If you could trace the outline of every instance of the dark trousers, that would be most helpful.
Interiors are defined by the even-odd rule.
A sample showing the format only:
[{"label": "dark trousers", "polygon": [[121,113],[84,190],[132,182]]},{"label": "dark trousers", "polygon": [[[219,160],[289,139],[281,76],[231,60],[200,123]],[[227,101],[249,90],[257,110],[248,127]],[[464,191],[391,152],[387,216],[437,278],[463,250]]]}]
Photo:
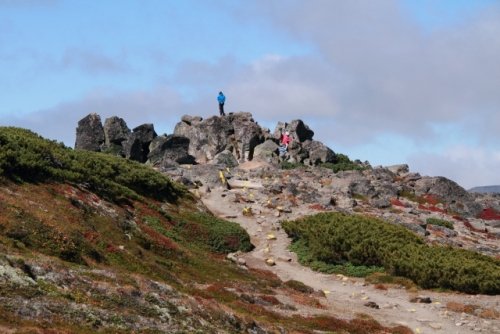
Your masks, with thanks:
[{"label": "dark trousers", "polygon": [[224,116],[225,115],[224,110],[224,103],[219,103],[219,111],[221,116]]}]

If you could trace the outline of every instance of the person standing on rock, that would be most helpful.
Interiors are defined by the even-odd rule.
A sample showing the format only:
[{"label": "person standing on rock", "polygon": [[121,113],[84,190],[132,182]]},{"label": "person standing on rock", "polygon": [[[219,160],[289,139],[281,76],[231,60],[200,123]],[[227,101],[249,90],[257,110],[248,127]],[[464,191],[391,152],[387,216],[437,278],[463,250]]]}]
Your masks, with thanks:
[{"label": "person standing on rock", "polygon": [[224,92],[220,91],[218,96],[217,99],[219,104],[219,108],[220,116],[225,116],[224,107],[224,105],[226,98],[223,93]]}]

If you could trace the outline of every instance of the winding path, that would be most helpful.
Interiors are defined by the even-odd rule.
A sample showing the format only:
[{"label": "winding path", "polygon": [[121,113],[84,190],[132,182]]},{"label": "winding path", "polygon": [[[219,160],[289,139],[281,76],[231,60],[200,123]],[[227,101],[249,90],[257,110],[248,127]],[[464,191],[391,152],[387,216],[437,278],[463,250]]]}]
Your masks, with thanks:
[{"label": "winding path", "polygon": [[[236,222],[246,229],[256,247],[253,251],[242,255],[248,267],[268,270],[276,274],[282,281],[298,280],[315,289],[323,291],[326,297],[320,299],[327,309],[297,308],[305,314],[329,313],[341,318],[351,318],[360,313],[368,314],[385,326],[403,325],[409,327],[416,333],[424,334],[431,333],[461,334],[476,332],[495,334],[500,333],[500,321],[480,318],[475,316],[447,311],[446,304],[450,301],[467,304],[475,304],[499,310],[500,297],[480,295],[474,296],[449,293],[440,293],[424,290],[419,291],[417,295],[431,298],[432,304],[412,303],[408,301],[417,294],[408,292],[402,288],[376,289],[373,285],[365,284],[363,279],[352,278],[339,275],[330,275],[316,272],[299,264],[295,255],[287,249],[291,241],[280,227],[278,221],[284,219],[294,219],[311,211],[306,207],[294,207],[293,212],[281,217],[276,217],[276,210],[267,209],[257,204],[250,204],[255,215],[249,217],[242,215],[243,207],[249,204],[234,202],[234,194],[248,195],[248,189],[234,189],[230,191],[221,188],[201,194],[201,199],[207,208],[217,216]],[[368,301],[376,303],[380,308],[376,309],[365,306]],[[266,260],[270,258],[274,259],[275,265],[271,266],[266,265]],[[251,196],[259,197],[259,193],[256,189]],[[269,240],[270,233],[276,238]]]}]

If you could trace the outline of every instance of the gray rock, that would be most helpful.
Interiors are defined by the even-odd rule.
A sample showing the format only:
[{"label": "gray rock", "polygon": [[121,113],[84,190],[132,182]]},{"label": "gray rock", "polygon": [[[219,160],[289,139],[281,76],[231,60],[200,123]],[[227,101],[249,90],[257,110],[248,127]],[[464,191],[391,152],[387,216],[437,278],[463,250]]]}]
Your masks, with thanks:
[{"label": "gray rock", "polygon": [[457,232],[453,230],[443,226],[435,225],[431,224],[427,224],[427,230],[436,231],[442,232],[447,238],[455,237],[459,234]]},{"label": "gray rock", "polygon": [[181,121],[189,125],[196,125],[200,123],[203,119],[202,117],[198,116],[183,115],[181,119]]},{"label": "gray rock", "polygon": [[389,199],[385,198],[375,198],[377,199],[373,199],[370,201],[373,206],[380,209],[391,207],[391,203]]},{"label": "gray rock", "polygon": [[104,127],[104,131],[105,141],[104,150],[115,154],[124,156],[123,147],[123,142],[127,140],[131,133],[131,131],[128,127],[126,123],[123,119],[116,116],[105,119]]},{"label": "gray rock", "polygon": [[481,205],[475,202],[473,196],[455,182],[443,177],[423,177],[415,182],[415,193],[417,196],[421,196],[429,194],[435,196],[442,201],[444,205],[448,207],[452,211],[467,216],[476,216],[482,209]]},{"label": "gray rock", "polygon": [[278,148],[278,144],[276,144],[274,140],[268,139],[263,143],[256,146],[254,152],[254,158],[263,160],[269,162],[273,163],[277,163],[278,161],[278,152],[277,154]]},{"label": "gray rock", "polygon": [[76,130],[76,134],[75,149],[87,150],[96,152],[101,151],[102,146],[105,140],[104,131],[101,121],[101,119],[99,115],[95,113],[91,113],[82,119],[78,122],[78,126]]},{"label": "gray rock", "polygon": [[274,138],[278,139],[280,138],[280,134],[286,132],[284,131],[289,131],[292,139],[292,142],[297,141],[300,143],[304,142],[307,140],[313,140],[314,132],[301,120],[294,120],[289,123],[278,122],[274,132]]},{"label": "gray rock", "polygon": [[238,166],[238,162],[237,160],[232,153],[228,150],[224,150],[223,152],[217,154],[212,162],[214,164],[222,165],[226,167],[232,168]]},{"label": "gray rock", "polygon": [[188,123],[184,121],[177,123],[174,130],[174,135],[189,138],[189,148],[188,153],[193,156],[194,156],[197,163],[206,163],[212,160],[219,153],[225,150],[229,142],[229,137],[234,133],[234,129],[228,117],[223,117],[213,116],[213,117],[197,122],[190,122]]},{"label": "gray rock", "polygon": [[189,143],[189,139],[184,137],[170,135],[168,136],[157,136],[149,145],[148,163],[149,163],[155,166],[166,168],[180,164],[194,164],[194,157],[188,154]]},{"label": "gray rock", "polygon": [[397,165],[387,166],[386,168],[393,173],[397,175],[400,175],[409,173],[409,166],[406,164],[399,164]]},{"label": "gray rock", "polygon": [[123,144],[124,153],[126,158],[144,163],[147,161],[149,152],[149,146],[153,139],[157,137],[153,124],[143,124],[133,129],[133,132]]},{"label": "gray rock", "polygon": [[303,143],[303,149],[308,152],[308,157],[310,165],[317,165],[321,163],[332,163],[336,162],[336,155],[332,150],[322,143],[318,141],[312,140],[308,140]]}]

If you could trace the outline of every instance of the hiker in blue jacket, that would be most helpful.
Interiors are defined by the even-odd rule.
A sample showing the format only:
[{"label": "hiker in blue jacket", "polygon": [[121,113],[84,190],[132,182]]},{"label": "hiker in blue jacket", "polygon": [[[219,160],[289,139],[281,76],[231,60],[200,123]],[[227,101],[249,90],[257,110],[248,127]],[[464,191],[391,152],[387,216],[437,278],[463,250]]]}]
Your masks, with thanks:
[{"label": "hiker in blue jacket", "polygon": [[217,98],[219,105],[219,111],[221,116],[225,116],[224,110],[224,106],[225,100],[226,99],[224,95],[221,90]]}]

